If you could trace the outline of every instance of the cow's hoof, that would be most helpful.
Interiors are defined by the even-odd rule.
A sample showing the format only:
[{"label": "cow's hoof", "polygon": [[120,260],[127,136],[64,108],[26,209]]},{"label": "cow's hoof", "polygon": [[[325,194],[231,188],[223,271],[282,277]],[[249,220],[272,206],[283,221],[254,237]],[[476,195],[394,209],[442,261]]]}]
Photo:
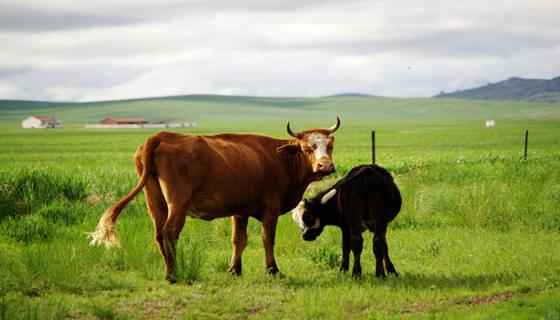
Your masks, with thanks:
[{"label": "cow's hoof", "polygon": [[353,270],[352,275],[352,277],[357,278],[361,277],[362,275],[361,269],[360,271],[357,271]]},{"label": "cow's hoof", "polygon": [[362,274],[362,270],[361,266],[357,265],[359,266],[354,266],[352,272],[352,277],[360,277]]},{"label": "cow's hoof", "polygon": [[242,269],[240,265],[238,266],[233,266],[228,269],[228,273],[234,276],[241,276],[242,274]]},{"label": "cow's hoof", "polygon": [[396,270],[391,270],[393,271],[388,271],[388,273],[396,277],[400,276],[399,275]]},{"label": "cow's hoof", "polygon": [[166,280],[170,283],[168,284],[176,284],[177,282],[177,280],[175,276],[173,275],[167,274],[166,276]]},{"label": "cow's hoof", "polygon": [[278,267],[274,266],[270,267],[268,267],[267,270],[267,274],[274,275],[278,275],[279,273],[282,274],[279,271]]}]

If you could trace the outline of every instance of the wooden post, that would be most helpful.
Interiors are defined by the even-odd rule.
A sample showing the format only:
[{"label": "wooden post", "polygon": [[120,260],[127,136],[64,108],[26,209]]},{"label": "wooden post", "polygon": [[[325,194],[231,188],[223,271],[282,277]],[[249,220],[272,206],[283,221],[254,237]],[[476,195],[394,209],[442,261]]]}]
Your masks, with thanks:
[{"label": "wooden post", "polygon": [[376,161],[375,148],[375,132],[373,129],[371,133],[372,149],[372,162],[374,165]]},{"label": "wooden post", "polygon": [[524,154],[524,160],[528,159],[527,158],[528,142],[528,129],[526,129],[525,133],[525,137]]}]

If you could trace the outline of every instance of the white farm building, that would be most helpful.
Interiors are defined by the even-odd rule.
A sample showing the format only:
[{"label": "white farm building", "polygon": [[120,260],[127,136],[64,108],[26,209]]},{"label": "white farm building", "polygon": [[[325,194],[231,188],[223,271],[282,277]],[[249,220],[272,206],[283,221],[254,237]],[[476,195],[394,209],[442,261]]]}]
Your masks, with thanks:
[{"label": "white farm building", "polygon": [[27,118],[22,121],[22,128],[58,128],[62,127],[61,123],[53,116],[45,115],[38,115],[34,116],[31,116]]}]

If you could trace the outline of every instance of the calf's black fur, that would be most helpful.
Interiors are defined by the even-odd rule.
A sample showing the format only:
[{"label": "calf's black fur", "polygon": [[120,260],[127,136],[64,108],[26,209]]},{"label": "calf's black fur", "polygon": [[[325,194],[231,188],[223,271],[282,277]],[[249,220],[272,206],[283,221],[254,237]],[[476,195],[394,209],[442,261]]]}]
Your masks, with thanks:
[{"label": "calf's black fur", "polygon": [[340,270],[347,271],[349,267],[349,256],[351,250],[354,257],[352,276],[360,276],[362,271],[360,260],[363,244],[362,232],[367,229],[374,233],[373,244],[373,250],[376,260],[376,277],[385,277],[385,270],[397,276],[397,272],[389,257],[386,239],[387,224],[395,218],[399,212],[402,204],[402,199],[398,188],[389,172],[383,168],[376,165],[361,165],[354,168],[333,186],[309,200],[303,200],[293,211],[292,217],[302,230],[303,239],[307,241],[315,240],[321,233],[324,227],[328,225],[339,226],[342,232],[342,258]]}]

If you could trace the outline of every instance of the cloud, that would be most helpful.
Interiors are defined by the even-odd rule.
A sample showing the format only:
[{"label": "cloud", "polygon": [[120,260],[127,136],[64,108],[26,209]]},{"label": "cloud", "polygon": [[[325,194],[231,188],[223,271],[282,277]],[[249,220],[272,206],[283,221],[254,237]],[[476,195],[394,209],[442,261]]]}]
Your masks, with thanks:
[{"label": "cloud", "polygon": [[21,6],[0,4],[0,30],[4,31],[37,32],[51,30],[63,30],[89,28],[100,26],[116,26],[133,23],[135,20],[128,17],[106,15],[100,15],[85,13],[77,13],[54,11],[49,11]]},{"label": "cloud", "polygon": [[558,13],[560,5],[559,1],[471,2],[427,0],[420,5],[414,1],[295,1],[245,1],[114,0],[88,2],[68,0],[0,0],[0,42],[6,45],[0,51],[0,98],[59,100],[91,100],[200,93],[282,96],[320,96],[349,91],[392,96],[431,96],[442,90],[449,91],[498,81],[511,76],[549,78],[560,75],[560,41]]}]

